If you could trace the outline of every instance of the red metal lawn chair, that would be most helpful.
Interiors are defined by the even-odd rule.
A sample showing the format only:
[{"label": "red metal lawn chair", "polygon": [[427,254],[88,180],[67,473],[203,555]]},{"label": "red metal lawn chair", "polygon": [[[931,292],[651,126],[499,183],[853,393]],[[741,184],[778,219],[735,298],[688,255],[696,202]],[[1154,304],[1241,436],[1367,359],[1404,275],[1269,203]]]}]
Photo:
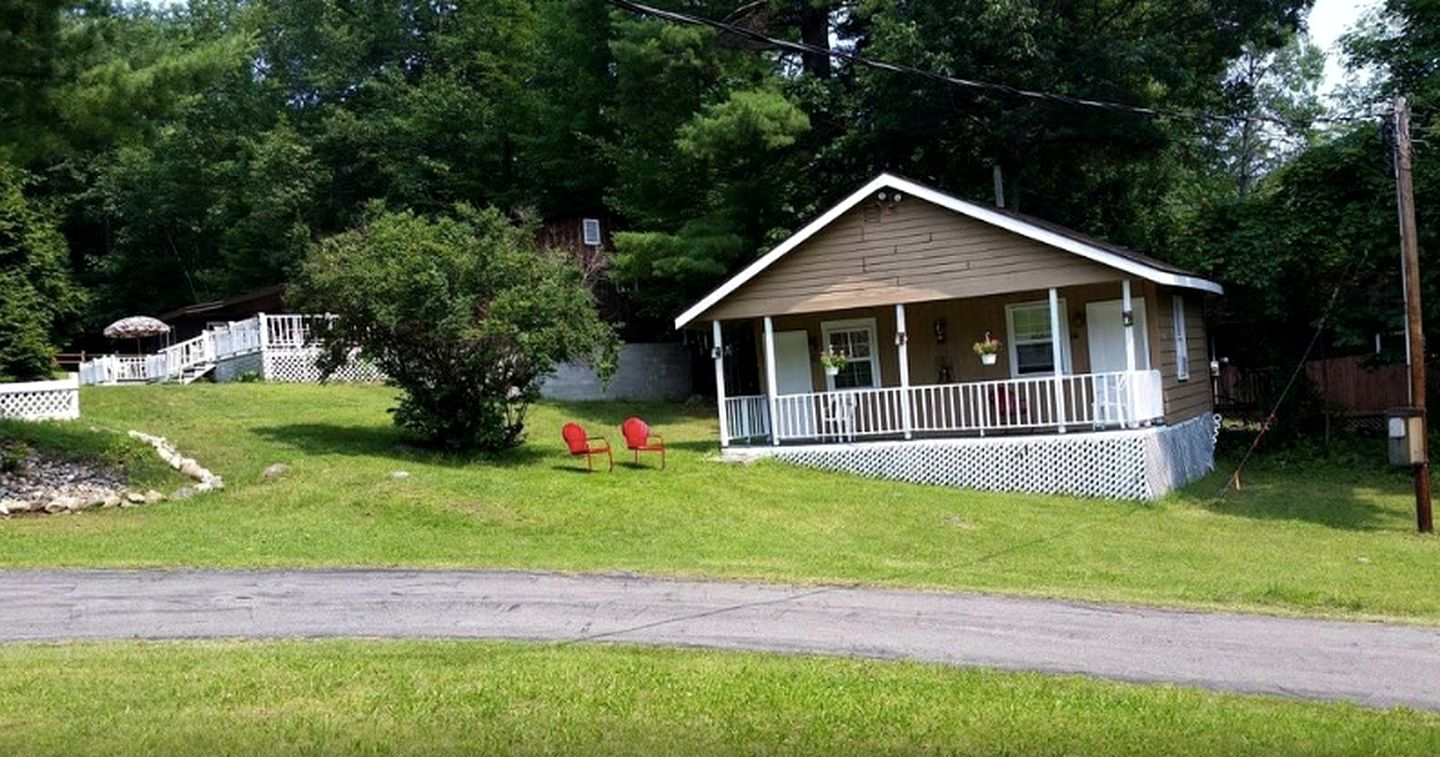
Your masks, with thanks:
[{"label": "red metal lawn chair", "polygon": [[661,469],[665,469],[665,455],[666,449],[662,435],[652,434],[647,423],[638,417],[631,417],[622,424],[621,430],[625,440],[627,449],[634,451],[635,461],[638,465],[640,452],[659,452],[661,461]]},{"label": "red metal lawn chair", "polygon": [[[562,430],[562,435],[572,456],[585,456],[588,470],[593,471],[592,457],[602,453],[606,455],[609,462],[609,471],[613,472],[614,463],[611,448],[607,440],[603,437],[590,437],[582,427],[575,422],[565,424]],[[597,441],[601,444],[591,445]]]}]

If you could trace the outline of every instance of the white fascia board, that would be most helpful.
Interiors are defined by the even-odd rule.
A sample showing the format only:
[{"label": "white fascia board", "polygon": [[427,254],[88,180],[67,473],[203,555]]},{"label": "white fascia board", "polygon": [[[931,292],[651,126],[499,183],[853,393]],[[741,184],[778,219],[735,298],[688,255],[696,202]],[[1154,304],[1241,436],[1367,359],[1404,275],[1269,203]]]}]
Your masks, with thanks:
[{"label": "white fascia board", "polygon": [[1161,270],[1009,216],[937,191],[891,174],[881,174],[741,271],[675,319],[675,328],[680,329],[756,276],[786,254],[880,189],[891,188],[981,221],[1013,232],[1041,243],[1076,254],[1106,266],[1164,285],[1194,289],[1223,295],[1223,286],[1205,279]]}]

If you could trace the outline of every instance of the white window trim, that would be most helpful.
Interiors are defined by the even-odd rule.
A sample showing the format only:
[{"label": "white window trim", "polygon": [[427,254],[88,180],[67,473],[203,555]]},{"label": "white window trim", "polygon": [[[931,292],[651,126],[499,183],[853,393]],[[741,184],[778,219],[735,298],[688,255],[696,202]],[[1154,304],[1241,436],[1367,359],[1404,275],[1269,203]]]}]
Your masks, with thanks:
[{"label": "white window trim", "polygon": [[[835,321],[826,321],[821,323],[822,349],[828,349],[830,344],[830,333],[838,331],[868,330],[872,354],[867,359],[871,364],[874,385],[868,388],[880,388],[884,386],[881,365],[877,323],[876,318],[861,318]],[[837,390],[834,384],[834,376],[825,375],[826,387],[827,392],[844,391],[857,391],[866,389],[866,387],[859,387]]]},{"label": "white window trim", "polygon": [[[600,221],[601,220],[593,218],[583,218],[581,222],[581,231],[582,243],[586,246],[600,246],[603,240]],[[594,233],[593,242],[589,232],[593,225]]]},{"label": "white window trim", "polygon": [[[1008,349],[1009,368],[1012,378],[1033,377],[1047,375],[1038,373],[1022,374],[1018,372],[1018,358],[1016,346],[1014,323],[1014,312],[1018,309],[1039,307],[1044,309],[1048,323],[1049,317],[1049,299],[1006,304],[1006,341]],[[1059,297],[1058,302],[1061,314],[1060,323],[1064,333],[1061,343],[1061,372],[1067,375],[1071,374],[1070,331],[1068,312],[1065,298]]]},{"label": "white window trim", "polygon": [[1178,381],[1188,381],[1190,377],[1190,370],[1188,348],[1188,329],[1186,321],[1185,304],[1182,295],[1174,295],[1172,302],[1172,316],[1173,342],[1176,352],[1176,368]]}]

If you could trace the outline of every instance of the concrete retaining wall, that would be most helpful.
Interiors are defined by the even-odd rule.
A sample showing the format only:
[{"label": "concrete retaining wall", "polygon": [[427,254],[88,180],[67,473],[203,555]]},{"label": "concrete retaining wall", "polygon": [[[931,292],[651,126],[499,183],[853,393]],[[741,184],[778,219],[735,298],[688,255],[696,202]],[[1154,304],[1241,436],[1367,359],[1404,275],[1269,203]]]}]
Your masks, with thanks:
[{"label": "concrete retaining wall", "polygon": [[685,346],[677,343],[633,343],[622,345],[617,370],[608,387],[602,387],[591,367],[579,364],[563,364],[542,383],[541,393],[544,398],[565,401],[607,400],[684,400],[693,393],[693,377],[690,356]]}]

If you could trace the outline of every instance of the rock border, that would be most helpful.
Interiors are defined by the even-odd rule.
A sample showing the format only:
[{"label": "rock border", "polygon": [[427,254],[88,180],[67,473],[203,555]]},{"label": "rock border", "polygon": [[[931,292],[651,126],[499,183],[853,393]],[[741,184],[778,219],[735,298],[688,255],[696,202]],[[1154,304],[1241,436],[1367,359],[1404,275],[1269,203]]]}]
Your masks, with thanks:
[{"label": "rock border", "polygon": [[[0,518],[14,514],[28,513],[53,515],[73,513],[95,508],[134,507],[166,500],[166,496],[157,491],[120,490],[91,496],[59,496],[47,501],[43,500],[31,501],[11,499],[0,500]],[[224,488],[223,479],[191,458],[183,456],[166,438],[131,430],[129,436],[150,445],[169,466],[195,481],[195,485],[182,487],[168,496],[169,500],[183,500],[198,494]]]},{"label": "rock border", "polygon": [[127,435],[152,446],[163,460],[174,469],[196,481],[196,485],[179,489],[171,495],[170,499],[184,499],[194,494],[223,489],[224,485],[222,478],[200,464],[192,458],[185,457],[165,438],[130,429]]}]

